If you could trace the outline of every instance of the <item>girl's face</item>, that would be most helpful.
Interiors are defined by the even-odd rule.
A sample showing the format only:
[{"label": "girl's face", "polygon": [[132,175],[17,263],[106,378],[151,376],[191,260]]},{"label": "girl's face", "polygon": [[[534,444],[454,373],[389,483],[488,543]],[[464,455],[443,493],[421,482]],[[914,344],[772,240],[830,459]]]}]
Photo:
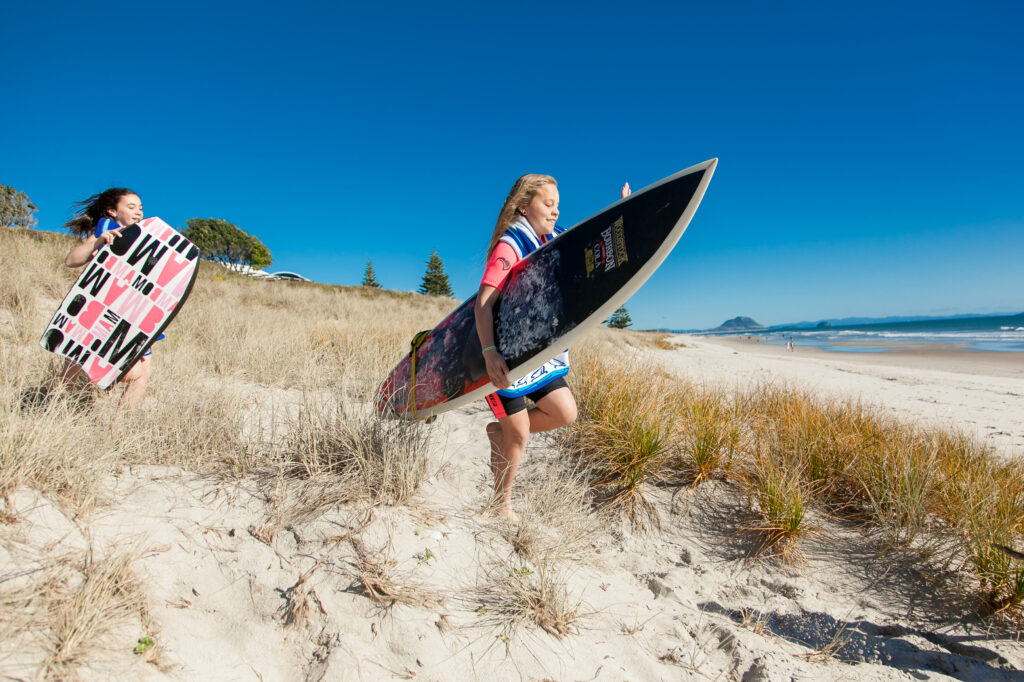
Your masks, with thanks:
[{"label": "girl's face", "polygon": [[143,208],[141,200],[136,194],[127,194],[120,197],[116,209],[108,209],[109,216],[122,226],[127,226],[137,222],[143,219]]},{"label": "girl's face", "polygon": [[552,184],[544,184],[537,191],[526,208],[522,212],[538,234],[549,234],[553,232],[558,215],[559,195],[557,187]]}]

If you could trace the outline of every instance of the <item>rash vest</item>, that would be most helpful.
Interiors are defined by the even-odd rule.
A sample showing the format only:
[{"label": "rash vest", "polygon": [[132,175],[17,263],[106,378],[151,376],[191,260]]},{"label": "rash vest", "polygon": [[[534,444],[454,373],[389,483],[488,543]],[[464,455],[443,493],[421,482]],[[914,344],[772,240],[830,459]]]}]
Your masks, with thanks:
[{"label": "rash vest", "polygon": [[[543,387],[552,381],[567,374],[570,368],[568,350],[566,350],[513,383],[510,388],[496,390],[499,395],[510,398],[526,395]],[[513,253],[508,254],[508,249],[501,249],[504,254],[513,255],[516,259],[509,267],[564,232],[566,228],[555,226],[553,235],[538,236],[525,217],[520,216],[510,226],[501,238],[496,250],[503,244],[508,245]],[[488,281],[491,270],[490,263],[483,283],[493,285]]]}]

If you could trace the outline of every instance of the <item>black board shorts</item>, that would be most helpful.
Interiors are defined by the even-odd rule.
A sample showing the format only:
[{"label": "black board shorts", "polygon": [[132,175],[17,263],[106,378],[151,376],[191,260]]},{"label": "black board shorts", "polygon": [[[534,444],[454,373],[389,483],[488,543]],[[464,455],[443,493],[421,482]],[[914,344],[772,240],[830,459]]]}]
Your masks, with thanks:
[{"label": "black board shorts", "polygon": [[559,377],[531,393],[515,397],[505,397],[496,392],[487,395],[485,399],[496,418],[500,419],[527,409],[526,397],[528,397],[535,403],[558,388],[569,387],[564,377]]}]

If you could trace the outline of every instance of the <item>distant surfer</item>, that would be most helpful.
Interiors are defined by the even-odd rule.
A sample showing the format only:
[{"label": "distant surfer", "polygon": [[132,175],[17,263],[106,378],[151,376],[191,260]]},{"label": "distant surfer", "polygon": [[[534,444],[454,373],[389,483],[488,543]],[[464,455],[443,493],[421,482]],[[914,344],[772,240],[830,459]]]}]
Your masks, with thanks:
[{"label": "distant surfer", "polygon": [[[529,174],[521,177],[515,182],[502,207],[487,251],[487,262],[474,307],[475,320],[489,379],[499,390],[486,398],[497,420],[488,424],[486,430],[490,445],[490,466],[494,481],[495,514],[519,521],[511,505],[511,491],[530,433],[546,431],[572,424],[577,414],[576,402],[564,378],[569,369],[568,352],[563,353],[513,384],[508,379],[509,368],[496,345],[494,330],[494,308],[508,274],[516,262],[565,231],[555,224],[559,214],[559,195],[555,179],[549,175]],[[627,182],[620,195],[625,198],[631,192]],[[526,398],[530,398],[536,407],[527,409]]]},{"label": "distant surfer", "polygon": [[[64,226],[83,241],[70,250],[65,260],[65,266],[76,268],[86,265],[103,245],[112,243],[116,237],[121,236],[121,228],[143,220],[143,204],[136,192],[126,188],[111,188],[74,204],[78,209]],[[119,379],[125,386],[119,405],[133,409],[140,401],[150,377],[152,369],[151,353],[147,352],[130,370]],[[62,380],[69,384],[88,381],[80,367],[67,359],[61,374]]]}]

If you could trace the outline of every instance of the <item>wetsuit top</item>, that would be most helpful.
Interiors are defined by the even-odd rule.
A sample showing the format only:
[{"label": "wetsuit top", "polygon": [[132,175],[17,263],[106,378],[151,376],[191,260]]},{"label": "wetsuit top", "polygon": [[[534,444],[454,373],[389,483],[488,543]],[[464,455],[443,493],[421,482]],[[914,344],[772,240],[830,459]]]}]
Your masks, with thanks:
[{"label": "wetsuit top", "polygon": [[[98,238],[104,233],[108,231],[118,229],[121,227],[119,223],[109,218],[102,218],[97,221],[94,236]],[[162,333],[157,337],[156,342],[164,339],[165,335]],[[152,354],[152,349],[146,351],[144,357]]]},{"label": "wetsuit top", "polygon": [[[525,217],[519,215],[501,238],[489,258],[481,284],[493,287],[501,291],[512,266],[527,255],[564,232],[567,229],[556,225],[552,235],[538,235]],[[569,359],[567,350],[515,382],[507,389],[499,389],[497,393],[505,397],[516,397],[536,391],[555,379],[566,375],[569,370]]]}]

